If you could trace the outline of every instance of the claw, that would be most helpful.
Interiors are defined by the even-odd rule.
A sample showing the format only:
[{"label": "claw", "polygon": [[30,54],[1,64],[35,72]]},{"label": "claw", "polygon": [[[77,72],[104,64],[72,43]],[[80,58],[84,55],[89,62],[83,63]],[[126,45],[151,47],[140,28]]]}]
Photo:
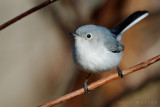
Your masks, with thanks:
[{"label": "claw", "polygon": [[84,81],[84,89],[85,93],[90,93],[90,90],[89,90],[87,85]]},{"label": "claw", "polygon": [[84,82],[84,89],[85,93],[90,93],[90,90],[88,89],[87,82],[89,78],[91,75],[91,73],[89,73],[89,74]]},{"label": "claw", "polygon": [[118,74],[122,79],[124,76],[122,72],[122,71],[119,66],[117,68]]}]

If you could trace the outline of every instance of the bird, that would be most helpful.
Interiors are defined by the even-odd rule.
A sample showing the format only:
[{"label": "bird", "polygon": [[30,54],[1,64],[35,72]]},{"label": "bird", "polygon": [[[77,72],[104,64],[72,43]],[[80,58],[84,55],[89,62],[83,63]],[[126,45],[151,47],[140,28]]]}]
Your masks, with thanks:
[{"label": "bird", "polygon": [[124,32],[137,23],[149,15],[149,12],[145,10],[141,11],[137,11],[128,16],[127,18],[115,27],[112,29],[106,29],[108,28],[102,26],[96,25],[91,24],[87,25],[80,26],[75,32],[70,32],[70,34],[74,36],[73,57],[73,59],[76,65],[78,65],[79,68],[90,73],[88,75],[84,82],[84,90],[87,94],[88,93],[91,91],[88,89],[87,82],[92,73],[97,73],[110,71],[116,68],[117,68],[118,75],[119,75],[122,79],[123,75],[122,71],[119,66],[120,62],[122,59],[122,51],[124,50],[124,46],[122,42],[121,41],[122,36]]}]

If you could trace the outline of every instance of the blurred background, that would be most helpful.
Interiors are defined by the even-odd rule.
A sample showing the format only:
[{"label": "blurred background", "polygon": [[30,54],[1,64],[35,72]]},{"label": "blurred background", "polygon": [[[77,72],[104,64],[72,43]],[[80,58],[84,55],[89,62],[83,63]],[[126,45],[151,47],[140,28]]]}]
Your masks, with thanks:
[{"label": "blurred background", "polygon": [[[59,0],[54,3],[28,16],[6,28],[0,32],[0,107],[35,107],[57,98],[63,95],[83,87],[83,83],[88,73],[79,70],[75,65],[72,58],[72,49],[74,41],[73,37],[67,33],[75,30],[80,26],[87,24],[94,24],[104,26],[111,29],[132,13],[138,10],[149,10],[149,16],[124,33],[122,40],[125,46],[125,50],[123,52],[123,58],[120,65],[121,69],[126,69],[148,59],[160,54],[160,0]],[[55,107],[129,107],[160,107],[160,63],[158,62],[147,68],[131,74],[121,79],[115,80],[92,91],[91,94],[84,94],[74,98],[64,103],[56,105]],[[45,1],[46,0],[0,0],[0,24],[2,24],[10,19],[31,8]],[[117,71],[91,75],[89,82],[90,83],[102,78]]]}]

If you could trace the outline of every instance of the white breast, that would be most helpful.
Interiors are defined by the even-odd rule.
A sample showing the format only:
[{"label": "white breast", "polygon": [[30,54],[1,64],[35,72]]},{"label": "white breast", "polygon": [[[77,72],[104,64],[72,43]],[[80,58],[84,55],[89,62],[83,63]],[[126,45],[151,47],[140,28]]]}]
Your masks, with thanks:
[{"label": "white breast", "polygon": [[120,62],[122,57],[122,53],[121,52],[119,53],[114,53],[109,51],[104,47],[100,47],[95,49],[93,48],[89,48],[88,46],[84,46],[84,45],[80,43],[81,44],[77,43],[79,44],[75,44],[74,50],[73,52],[73,56],[75,63],[81,67],[83,69],[89,72],[94,72],[107,71],[111,70],[115,68],[119,65]]}]

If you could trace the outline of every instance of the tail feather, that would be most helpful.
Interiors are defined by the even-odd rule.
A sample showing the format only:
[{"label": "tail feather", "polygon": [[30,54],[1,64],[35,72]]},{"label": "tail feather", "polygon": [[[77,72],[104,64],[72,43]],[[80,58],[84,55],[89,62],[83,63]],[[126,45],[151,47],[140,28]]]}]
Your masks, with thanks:
[{"label": "tail feather", "polygon": [[117,26],[111,30],[112,33],[118,36],[120,34],[121,34],[127,30],[135,24],[142,20],[143,19],[148,16],[148,11],[136,11],[136,12],[132,14]]}]

